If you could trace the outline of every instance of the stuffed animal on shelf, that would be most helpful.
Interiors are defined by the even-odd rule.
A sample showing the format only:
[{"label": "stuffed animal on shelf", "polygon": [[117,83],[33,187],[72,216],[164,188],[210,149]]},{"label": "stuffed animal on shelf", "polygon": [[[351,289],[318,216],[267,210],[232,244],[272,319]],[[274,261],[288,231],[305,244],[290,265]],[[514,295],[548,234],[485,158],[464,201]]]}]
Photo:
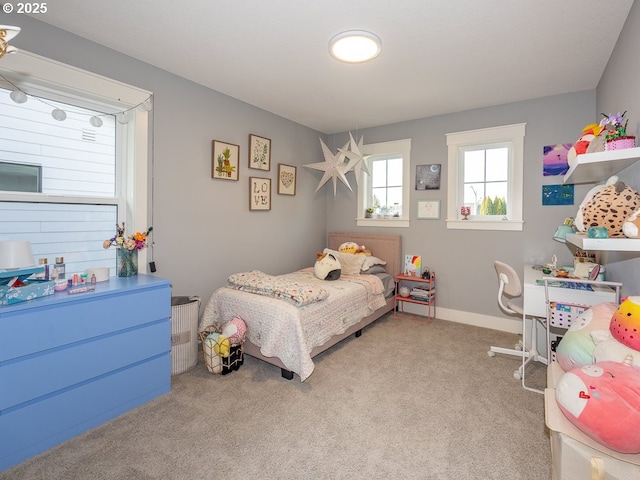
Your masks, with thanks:
[{"label": "stuffed animal on shelf", "polygon": [[336,280],[340,278],[341,272],[341,265],[334,255],[330,253],[316,253],[317,258],[314,267],[314,272],[317,277],[322,280]]},{"label": "stuffed animal on shelf", "polygon": [[604,128],[597,124],[590,124],[583,128],[581,136],[569,150],[567,154],[567,161],[569,166],[572,166],[577,156],[578,155],[586,153],[590,143],[595,138],[601,133]]},{"label": "stuffed animal on shelf", "polygon": [[609,238],[624,237],[622,226],[631,215],[639,209],[640,205],[640,194],[633,188],[628,186],[623,182],[618,180],[614,183],[608,183],[597,191],[589,200],[585,199],[580,209],[582,230],[577,226],[578,230],[585,231],[590,227],[606,227]]},{"label": "stuffed animal on shelf", "polygon": [[627,219],[623,224],[622,229],[625,236],[629,238],[640,238],[640,208],[630,215]]},{"label": "stuffed animal on shelf", "polygon": [[614,175],[609,178],[605,184],[601,184],[597,185],[590,189],[585,196],[583,200],[579,206],[574,222],[574,226],[576,229],[578,231],[586,233],[587,230],[584,225],[583,212],[582,213],[583,208],[586,204],[592,200],[596,193],[597,193],[602,189],[607,186],[615,184],[619,179],[618,177]]}]

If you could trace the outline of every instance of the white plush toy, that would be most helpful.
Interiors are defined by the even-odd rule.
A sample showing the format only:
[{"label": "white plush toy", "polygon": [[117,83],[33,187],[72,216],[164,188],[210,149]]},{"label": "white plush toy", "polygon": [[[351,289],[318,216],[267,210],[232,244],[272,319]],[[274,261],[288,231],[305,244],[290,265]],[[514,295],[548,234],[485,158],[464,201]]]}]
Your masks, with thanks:
[{"label": "white plush toy", "polygon": [[577,230],[581,232],[586,232],[587,230],[584,224],[583,213],[583,208],[588,202],[592,200],[595,195],[602,189],[607,186],[615,184],[618,180],[618,176],[611,176],[605,184],[597,185],[590,190],[586,195],[579,207],[575,218],[574,225]]}]

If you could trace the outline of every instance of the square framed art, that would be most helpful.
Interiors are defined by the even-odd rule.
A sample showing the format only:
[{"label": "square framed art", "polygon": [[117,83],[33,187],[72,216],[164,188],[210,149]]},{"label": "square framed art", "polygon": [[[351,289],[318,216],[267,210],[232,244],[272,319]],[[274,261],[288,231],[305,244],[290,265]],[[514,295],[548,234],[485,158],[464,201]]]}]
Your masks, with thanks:
[{"label": "square framed art", "polygon": [[249,134],[249,168],[267,171],[270,171],[271,149],[271,140],[267,138],[252,134]]},{"label": "square framed art", "polygon": [[422,200],[417,202],[417,219],[440,219],[440,200]]},{"label": "square framed art", "polygon": [[259,177],[249,177],[249,209],[259,211],[267,211],[271,209],[271,179]]},{"label": "square framed art", "polygon": [[278,164],[278,194],[285,195],[295,195],[296,189],[296,179],[297,167],[284,164]]},{"label": "square framed art", "polygon": [[425,165],[416,165],[416,183],[415,190],[435,190],[440,189],[441,164],[429,164]]},{"label": "square framed art", "polygon": [[238,181],[239,157],[239,146],[225,142],[213,140],[212,157],[212,178],[216,179],[233,180]]}]

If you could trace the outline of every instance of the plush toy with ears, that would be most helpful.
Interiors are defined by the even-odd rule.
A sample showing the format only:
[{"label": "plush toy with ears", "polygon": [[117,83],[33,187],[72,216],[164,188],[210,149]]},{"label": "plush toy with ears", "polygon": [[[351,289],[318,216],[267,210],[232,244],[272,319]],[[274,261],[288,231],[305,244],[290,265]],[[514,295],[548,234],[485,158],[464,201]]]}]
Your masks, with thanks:
[{"label": "plush toy with ears", "polygon": [[583,221],[583,227],[586,231],[590,227],[606,227],[609,238],[623,237],[624,235],[622,227],[625,222],[634,212],[640,208],[640,194],[633,188],[618,180],[617,182],[611,185],[607,185],[601,189],[587,202],[582,206],[581,210]]},{"label": "plush toy with ears", "polygon": [[590,142],[600,134],[604,128],[597,124],[591,124],[584,127],[581,135],[574,145],[570,149],[567,155],[567,161],[569,166],[572,166],[577,156],[578,155],[586,153],[589,146]]}]

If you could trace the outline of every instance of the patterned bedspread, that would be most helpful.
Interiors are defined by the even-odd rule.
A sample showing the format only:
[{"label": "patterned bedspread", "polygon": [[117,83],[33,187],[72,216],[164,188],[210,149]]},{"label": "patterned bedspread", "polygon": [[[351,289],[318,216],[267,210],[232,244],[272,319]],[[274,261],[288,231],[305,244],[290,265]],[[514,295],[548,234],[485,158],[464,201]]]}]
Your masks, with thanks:
[{"label": "patterned bedspread", "polygon": [[277,277],[285,277],[287,281],[313,285],[314,289],[321,288],[329,293],[324,300],[311,302],[300,306],[266,295],[258,295],[228,287],[222,287],[215,291],[207,303],[200,321],[199,332],[211,325],[220,326],[238,315],[244,320],[248,327],[247,335],[250,341],[260,348],[262,354],[267,357],[278,357],[288,369],[298,374],[303,382],[313,372],[314,366],[310,353],[314,348],[325,343],[333,336],[342,333],[368,315],[386,304],[381,280],[374,275],[344,275],[337,281],[325,281],[318,279],[311,268]]}]

